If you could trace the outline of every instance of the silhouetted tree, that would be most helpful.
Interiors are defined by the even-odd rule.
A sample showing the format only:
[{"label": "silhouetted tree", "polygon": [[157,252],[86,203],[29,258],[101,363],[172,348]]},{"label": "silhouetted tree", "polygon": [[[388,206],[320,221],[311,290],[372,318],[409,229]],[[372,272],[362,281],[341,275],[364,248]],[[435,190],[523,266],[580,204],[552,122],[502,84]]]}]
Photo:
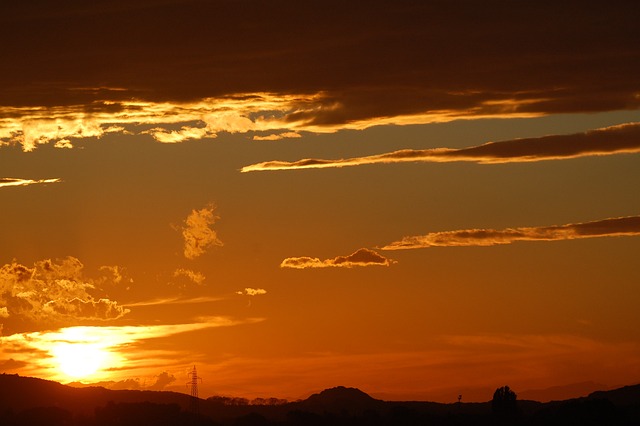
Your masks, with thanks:
[{"label": "silhouetted tree", "polygon": [[516,393],[507,386],[504,386],[497,389],[494,393],[492,401],[492,410],[494,417],[499,424],[514,424],[517,420],[518,416],[517,397]]}]

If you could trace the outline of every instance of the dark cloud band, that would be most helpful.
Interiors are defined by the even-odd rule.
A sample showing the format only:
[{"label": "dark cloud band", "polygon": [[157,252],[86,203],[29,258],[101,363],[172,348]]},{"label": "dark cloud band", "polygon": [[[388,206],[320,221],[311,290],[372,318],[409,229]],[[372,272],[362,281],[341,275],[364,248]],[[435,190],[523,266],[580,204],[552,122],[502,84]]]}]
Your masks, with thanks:
[{"label": "dark cloud band", "polygon": [[[373,122],[405,124],[408,117],[421,116],[421,122],[480,116],[526,116],[567,112],[597,112],[640,108],[640,43],[635,0],[619,0],[615,6],[600,1],[564,2],[541,0],[516,6],[501,0],[447,2],[369,1],[364,9],[360,4],[335,0],[304,2],[291,0],[259,1],[189,1],[185,0],[128,2],[117,0],[108,3],[71,1],[64,4],[4,2],[0,5],[0,39],[6,40],[0,76],[0,141],[24,137],[13,123],[59,115],[59,111],[74,110],[73,124],[64,125],[62,135],[101,135],[101,129],[81,124],[84,117],[116,116],[135,107],[132,100],[155,106],[139,108],[148,112],[165,105],[193,105],[208,99],[247,100],[265,93],[312,98],[312,102],[277,109],[283,132],[318,129],[361,128]],[[212,128],[191,128],[177,116],[166,117],[173,123],[185,123],[182,131],[163,127],[155,133],[159,140],[174,141],[211,135]],[[102,123],[119,121],[105,118]]]}]

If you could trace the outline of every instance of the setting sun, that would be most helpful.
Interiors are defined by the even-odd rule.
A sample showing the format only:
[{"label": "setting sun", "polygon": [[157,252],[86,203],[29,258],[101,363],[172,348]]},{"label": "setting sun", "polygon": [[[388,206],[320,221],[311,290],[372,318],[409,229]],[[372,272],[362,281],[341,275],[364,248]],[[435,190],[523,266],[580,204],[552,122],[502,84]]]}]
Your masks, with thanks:
[{"label": "setting sun", "polygon": [[59,343],[51,350],[54,361],[58,366],[59,370],[67,376],[78,379],[91,377],[107,366],[110,356],[108,352],[104,349],[95,344],[85,343]]}]

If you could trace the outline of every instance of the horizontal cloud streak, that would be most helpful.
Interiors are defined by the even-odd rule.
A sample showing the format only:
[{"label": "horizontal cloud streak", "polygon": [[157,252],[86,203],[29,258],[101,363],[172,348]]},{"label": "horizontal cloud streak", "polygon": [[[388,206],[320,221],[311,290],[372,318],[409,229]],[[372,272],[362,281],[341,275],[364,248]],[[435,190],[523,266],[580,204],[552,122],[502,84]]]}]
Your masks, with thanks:
[{"label": "horizontal cloud streak", "polygon": [[[62,328],[51,331],[20,333],[0,337],[0,359],[10,357],[19,362],[23,362],[29,366],[26,371],[34,375],[63,380],[64,376],[55,360],[56,349],[62,345],[72,347],[76,344],[78,348],[89,346],[107,353],[112,358],[110,370],[136,370],[147,368],[152,364],[151,360],[168,364],[176,359],[177,351],[145,350],[139,346],[146,341],[168,338],[180,334],[218,327],[225,327],[258,322],[263,319],[236,319],[220,316],[203,318],[191,323],[151,325],[107,326],[78,326]],[[104,375],[112,379],[113,373]],[[93,379],[102,379],[99,374]],[[139,363],[138,359],[143,359],[144,363]],[[155,360],[149,357],[158,357]]]},{"label": "horizontal cloud streak", "polygon": [[317,258],[307,257],[293,257],[284,259],[279,267],[284,268],[304,269],[308,268],[319,268],[336,267],[349,268],[357,266],[370,266],[374,265],[383,266],[389,266],[396,261],[383,257],[374,251],[364,248],[362,248],[347,256],[339,256],[332,259],[321,260]]},{"label": "horizontal cloud streak", "polygon": [[148,306],[169,305],[196,304],[217,302],[225,299],[216,297],[202,296],[203,297],[183,298],[175,297],[159,298],[129,303],[122,304],[122,306],[131,307],[144,307]]},{"label": "horizontal cloud streak", "polygon": [[487,229],[472,229],[430,233],[425,235],[405,237],[399,241],[393,242],[381,248],[383,250],[393,250],[412,249],[432,247],[463,246],[488,246],[506,244],[510,244],[517,241],[554,241],[601,237],[628,236],[640,235],[640,216],[613,218],[590,222],[543,227],[532,227],[510,228],[501,230]]},{"label": "horizontal cloud streak", "polygon": [[320,168],[336,168],[372,164],[384,164],[414,162],[457,162],[461,161],[488,164],[567,159],[590,156],[600,156],[640,152],[640,123],[636,122],[592,130],[587,132],[567,135],[553,135],[536,138],[527,138],[496,142],[490,142],[482,145],[459,149],[439,148],[419,150],[401,150],[383,154],[334,160],[316,159],[305,159],[293,162],[279,161],[270,161],[246,166],[241,169],[242,172],[273,170],[286,170]]},{"label": "horizontal cloud streak", "polygon": [[[24,107],[0,106],[0,145],[20,145],[25,152],[33,151],[40,145],[54,143],[55,148],[73,148],[73,139],[101,138],[108,134],[148,134],[160,143],[170,144],[206,138],[215,138],[219,132],[240,133],[258,133],[276,131],[283,132],[266,136],[254,135],[253,140],[275,140],[300,137],[298,131],[321,133],[335,132],[344,129],[365,129],[374,125],[393,124],[400,125],[419,124],[488,117],[535,117],[543,114],[521,111],[517,108],[497,108],[492,105],[470,106],[456,109],[419,111],[392,115],[388,117],[366,116],[344,122],[322,119],[328,112],[345,106],[336,107],[335,101],[324,93],[280,95],[276,93],[255,92],[236,94],[218,98],[204,98],[188,103],[98,100],[88,105],[75,105],[44,107]],[[140,131],[135,126],[154,125],[151,129]],[[494,102],[509,104],[508,100]]]},{"label": "horizontal cloud streak", "polygon": [[60,178],[55,178],[35,180],[31,179],[9,178],[0,178],[0,188],[4,187],[15,186],[25,186],[35,184],[57,183],[62,181]]},{"label": "horizontal cloud streak", "polygon": [[[322,102],[318,95],[279,95],[272,93],[255,92],[250,94],[244,94],[213,98],[206,97],[187,103],[120,100],[114,101],[102,99],[93,101],[88,105],[79,104],[47,107],[17,107],[0,105],[0,146],[19,144],[24,151],[32,151],[42,144],[55,143],[56,147],[73,147],[71,139],[100,138],[108,134],[149,134],[160,143],[179,143],[187,140],[217,137],[217,132],[243,133],[254,131],[258,132],[294,128],[303,124],[286,118],[291,112],[317,109]],[[141,125],[154,125],[152,129],[140,131],[134,128]],[[174,128],[180,126],[179,131]]]}]

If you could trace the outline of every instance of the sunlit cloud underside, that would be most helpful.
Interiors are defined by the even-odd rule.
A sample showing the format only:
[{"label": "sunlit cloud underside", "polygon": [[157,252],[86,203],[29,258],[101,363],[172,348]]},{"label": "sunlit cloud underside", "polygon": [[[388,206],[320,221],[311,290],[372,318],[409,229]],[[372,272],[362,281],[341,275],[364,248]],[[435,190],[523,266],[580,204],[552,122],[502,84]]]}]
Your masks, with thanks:
[{"label": "sunlit cloud underside", "polygon": [[460,149],[440,148],[413,150],[408,149],[375,155],[334,160],[326,159],[305,159],[291,162],[283,161],[269,161],[246,166],[241,169],[242,172],[284,170],[335,168],[374,164],[412,163],[473,162],[481,164],[493,164],[568,159],[591,156],[601,156],[640,152],[640,123],[628,123],[621,125],[613,126],[570,135],[552,135],[535,138],[526,138],[495,142]]},{"label": "sunlit cloud underside", "polygon": [[290,257],[283,260],[280,265],[281,268],[303,269],[312,268],[346,268],[370,266],[389,266],[397,262],[382,256],[374,251],[366,248],[362,248],[347,256],[338,256],[334,258],[326,259],[322,260],[318,258],[305,256],[297,257]]},{"label": "sunlit cloud underside", "polygon": [[249,93],[220,98],[205,98],[198,102],[182,103],[139,101],[95,101],[88,105],[55,106],[51,107],[22,107],[0,106],[0,145],[20,145],[24,151],[31,151],[44,144],[53,144],[58,148],[74,148],[74,141],[90,138],[100,138],[107,134],[149,135],[160,143],[175,143],[206,138],[215,138],[219,132],[240,133],[254,132],[254,140],[274,140],[300,137],[299,131],[329,133],[345,129],[364,129],[377,125],[401,125],[445,122],[457,119],[466,119],[510,117],[537,117],[544,113],[520,111],[521,102],[509,99],[481,103],[468,108],[444,110],[430,110],[427,105],[422,112],[389,116],[370,117],[342,122],[317,123],[316,117],[345,107],[325,97],[322,93],[310,95],[282,95],[271,93]]},{"label": "sunlit cloud underside", "polygon": [[429,233],[425,235],[405,237],[380,248],[383,250],[397,250],[433,247],[460,246],[488,246],[508,244],[518,241],[555,241],[602,237],[633,236],[640,236],[640,216],[630,216],[632,217],[611,218],[597,221],[541,227],[529,227],[509,228],[500,230],[488,229],[471,229]]},{"label": "sunlit cloud underside", "polygon": [[61,178],[37,179],[32,179],[12,178],[8,178],[0,178],[0,188],[6,187],[17,186],[26,186],[36,184],[40,184],[57,183],[61,182]]}]

